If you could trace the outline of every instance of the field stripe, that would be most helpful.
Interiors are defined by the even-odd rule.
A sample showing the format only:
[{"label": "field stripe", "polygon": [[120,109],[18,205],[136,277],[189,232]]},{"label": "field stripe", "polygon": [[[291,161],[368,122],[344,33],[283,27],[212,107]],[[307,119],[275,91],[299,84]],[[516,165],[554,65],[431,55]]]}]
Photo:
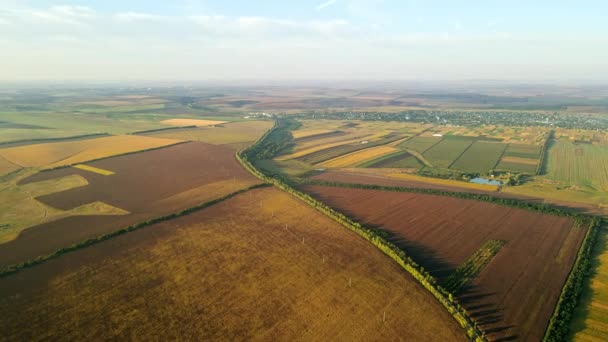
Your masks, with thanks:
[{"label": "field stripe", "polygon": [[95,173],[107,176],[115,174],[113,171],[111,171],[87,165],[82,164],[78,164],[73,166],[75,168]]}]

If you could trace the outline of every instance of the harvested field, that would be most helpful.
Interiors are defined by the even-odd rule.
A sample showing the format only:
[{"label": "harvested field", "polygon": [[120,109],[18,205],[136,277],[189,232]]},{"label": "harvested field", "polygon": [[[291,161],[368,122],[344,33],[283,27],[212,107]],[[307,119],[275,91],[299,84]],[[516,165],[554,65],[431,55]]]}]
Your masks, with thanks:
[{"label": "harvested field", "polygon": [[161,121],[162,124],[174,126],[196,126],[201,127],[217,125],[228,123],[225,121],[210,120],[192,119],[170,119]]},{"label": "harvested field", "polygon": [[85,185],[43,196],[36,197],[42,204],[61,210],[70,210],[89,203],[100,201],[117,208],[129,211],[129,215],[98,217],[100,216],[71,217],[33,226],[22,232],[17,239],[0,245],[0,266],[16,263],[49,253],[63,247],[152,218],[162,216],[213,199],[260,182],[240,166],[234,156],[234,150],[225,147],[193,142],[151,151],[99,160],[86,165],[114,172],[113,176],[106,176],[75,168],[64,168],[36,174],[21,181],[20,185],[33,185],[33,182],[55,180],[64,177],[76,177],[85,181]]},{"label": "harvested field", "polygon": [[237,144],[241,143],[243,146],[247,146],[258,140],[262,135],[272,127],[273,123],[270,121],[246,121],[242,122],[235,122],[229,123],[216,127],[205,127],[178,129],[167,131],[161,131],[146,133],[144,135],[160,138],[195,141],[220,145]]},{"label": "harvested field", "polygon": [[329,170],[313,177],[311,179],[335,182],[361,184],[371,184],[387,186],[393,186],[450,191],[461,192],[468,192],[488,194],[488,192],[496,194],[497,188],[496,186],[462,182],[444,179],[423,177],[404,173],[398,173],[398,170],[386,169],[387,170],[367,169],[349,169],[345,170]]},{"label": "harvested field", "polygon": [[346,134],[346,132],[340,131],[324,130],[302,131],[297,131],[291,132],[295,142],[300,142],[313,140],[330,137],[340,135]]},{"label": "harvested field", "polygon": [[178,140],[156,138],[141,136],[111,136],[107,137],[97,138],[77,141],[70,141],[30,145],[0,149],[0,156],[12,163],[24,167],[37,167],[46,169],[85,162],[91,160],[137,151],[161,147],[178,143]]},{"label": "harvested field", "polygon": [[357,165],[368,160],[394,152],[396,148],[388,146],[378,146],[367,149],[349,154],[335,158],[320,164],[320,166],[331,168],[337,168],[353,166]]},{"label": "harvested field", "polygon": [[465,152],[470,147],[474,140],[464,139],[444,139],[424,152],[423,156],[433,164],[434,167],[447,168]]},{"label": "harvested field", "polygon": [[467,172],[478,172],[484,174],[495,168],[497,164],[504,152],[507,145],[500,143],[481,141],[475,141],[450,167],[450,168]]},{"label": "harvested field", "polygon": [[0,328],[5,339],[18,341],[53,339],[58,336],[66,340],[122,340],[135,338],[145,340],[336,340],[467,341],[464,332],[442,306],[406,272],[372,245],[305,204],[278,190],[266,188],[248,192],[206,209],[102,242],[0,280]]},{"label": "harvested field", "polygon": [[383,156],[367,162],[357,166],[361,167],[372,168],[414,168],[418,169],[424,165],[414,156],[404,151],[400,151],[398,152]]},{"label": "harvested field", "polygon": [[388,144],[402,139],[404,137],[397,135],[389,134],[378,140],[347,145],[341,145],[324,149],[298,157],[297,160],[311,164],[319,164],[350,153],[358,151]]},{"label": "harvested field", "polygon": [[326,203],[360,221],[375,227],[381,227],[392,235],[391,240],[400,246],[441,282],[472,256],[489,240],[505,241],[504,245],[473,281],[458,297],[461,303],[489,334],[492,339],[514,339],[530,341],[541,340],[562,288],[576,257],[577,252],[586,232],[586,228],[573,227],[573,219],[501,206],[485,202],[423,194],[313,186],[307,186],[305,190]]}]

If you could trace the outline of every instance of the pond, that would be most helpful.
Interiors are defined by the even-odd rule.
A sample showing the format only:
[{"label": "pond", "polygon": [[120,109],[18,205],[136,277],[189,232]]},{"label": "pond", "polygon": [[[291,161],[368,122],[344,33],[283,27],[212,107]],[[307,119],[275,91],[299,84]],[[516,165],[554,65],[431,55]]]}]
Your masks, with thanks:
[{"label": "pond", "polygon": [[477,177],[470,180],[471,183],[482,184],[490,185],[494,185],[499,186],[503,184],[499,181],[485,178]]}]

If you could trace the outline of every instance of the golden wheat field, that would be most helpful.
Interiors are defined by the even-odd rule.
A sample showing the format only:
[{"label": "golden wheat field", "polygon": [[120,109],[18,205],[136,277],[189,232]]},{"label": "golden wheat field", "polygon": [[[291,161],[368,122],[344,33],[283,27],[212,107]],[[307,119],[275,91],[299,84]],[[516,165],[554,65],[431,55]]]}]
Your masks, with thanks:
[{"label": "golden wheat field", "polygon": [[172,145],[180,142],[178,140],[129,135],[121,135],[74,141],[70,141],[28,145],[9,148],[4,149],[0,149],[0,156],[12,163],[24,167],[35,167],[45,169],[75,164],[120,154]]}]

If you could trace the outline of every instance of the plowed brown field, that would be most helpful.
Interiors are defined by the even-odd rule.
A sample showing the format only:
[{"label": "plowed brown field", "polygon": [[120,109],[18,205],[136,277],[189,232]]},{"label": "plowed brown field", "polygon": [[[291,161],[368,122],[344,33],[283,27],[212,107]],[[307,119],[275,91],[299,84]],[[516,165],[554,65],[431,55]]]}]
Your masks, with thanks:
[{"label": "plowed brown field", "polygon": [[505,240],[506,244],[458,298],[469,312],[494,339],[513,339],[529,341],[540,341],[566,278],[573,264],[578,250],[586,232],[585,228],[574,228],[572,219],[496,205],[485,202],[422,194],[314,186],[308,186],[306,191],[340,211],[364,223],[384,229],[392,234],[392,240],[441,281],[489,240]]},{"label": "plowed brown field", "polygon": [[271,188],[264,188],[247,192],[209,208],[111,239],[0,279],[0,328],[3,340],[14,341],[59,339],[66,340],[126,340],[163,341],[170,340],[203,341],[215,340],[320,341],[390,341],[397,340],[420,341],[467,341],[464,331],[434,298],[394,262],[370,244],[290,195]]},{"label": "plowed brown field", "polygon": [[39,173],[22,180],[22,184],[77,174],[87,179],[88,185],[37,198],[42,202],[56,208],[67,210],[89,203],[100,201],[129,212],[131,214],[119,216],[101,216],[72,217],[42,224],[26,229],[14,240],[0,245],[0,266],[9,265],[50,253],[55,250],[129,225],[174,212],[227,194],[260,182],[239,165],[235,158],[233,149],[196,142],[192,142],[146,152],[116,157],[89,163],[90,166],[114,172],[108,176],[76,168],[67,168]]}]

